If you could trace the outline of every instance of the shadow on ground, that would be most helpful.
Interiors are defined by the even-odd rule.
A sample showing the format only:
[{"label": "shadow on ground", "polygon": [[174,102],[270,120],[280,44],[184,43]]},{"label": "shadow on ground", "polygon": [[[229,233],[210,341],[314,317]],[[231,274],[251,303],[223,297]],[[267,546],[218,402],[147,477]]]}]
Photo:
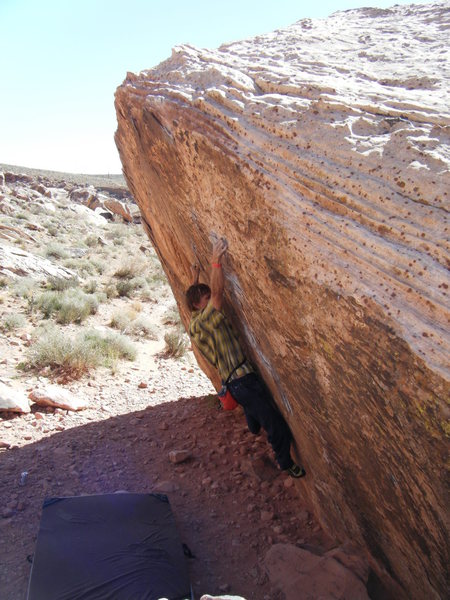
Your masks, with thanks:
[{"label": "shadow on ground", "polygon": [[[0,501],[4,516],[0,521],[0,535],[3,541],[0,552],[0,589],[5,600],[23,600],[25,596],[44,498],[125,491],[137,493],[160,492],[168,495],[182,540],[196,557],[187,559],[195,594],[228,592],[242,595],[249,600],[275,599],[279,596],[272,588],[260,563],[269,549],[276,542],[294,543],[321,553],[332,545],[300,500],[293,482],[277,470],[264,434],[253,437],[247,430],[241,408],[231,412],[219,411],[216,397],[182,398],[180,400],[59,432],[29,445],[0,452]],[[189,459],[179,464],[172,464],[167,456],[171,450],[189,449]],[[28,472],[24,485],[20,485],[21,474]]]}]

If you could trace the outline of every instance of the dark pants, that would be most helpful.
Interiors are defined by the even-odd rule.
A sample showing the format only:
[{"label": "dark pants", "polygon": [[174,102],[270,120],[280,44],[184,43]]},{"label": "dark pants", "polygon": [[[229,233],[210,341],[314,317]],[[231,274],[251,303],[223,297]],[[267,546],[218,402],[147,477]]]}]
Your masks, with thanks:
[{"label": "dark pants", "polygon": [[243,407],[249,428],[252,433],[258,433],[261,426],[267,433],[269,442],[274,450],[278,464],[282,470],[290,468],[293,463],[290,453],[292,435],[286,422],[281,414],[273,405],[271,396],[263,383],[255,373],[251,373],[229,382],[227,386],[235,400]]}]

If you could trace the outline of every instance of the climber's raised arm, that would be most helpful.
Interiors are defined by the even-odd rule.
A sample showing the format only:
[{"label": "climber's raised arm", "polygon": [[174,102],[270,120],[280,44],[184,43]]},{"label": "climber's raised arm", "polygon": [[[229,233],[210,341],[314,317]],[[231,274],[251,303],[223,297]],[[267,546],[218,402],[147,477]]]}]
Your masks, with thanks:
[{"label": "climber's raised arm", "polygon": [[211,276],[210,280],[211,296],[210,301],[216,310],[221,310],[223,301],[224,283],[224,278],[222,268],[222,258],[227,249],[227,242],[223,238],[214,243],[211,258]]}]

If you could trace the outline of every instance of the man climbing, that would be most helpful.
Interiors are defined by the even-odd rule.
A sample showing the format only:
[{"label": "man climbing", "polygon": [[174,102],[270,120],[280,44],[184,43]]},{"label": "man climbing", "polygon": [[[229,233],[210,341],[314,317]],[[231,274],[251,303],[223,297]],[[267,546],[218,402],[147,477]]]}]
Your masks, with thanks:
[{"label": "man climbing", "polygon": [[222,267],[222,258],[228,248],[225,240],[219,240],[214,244],[212,253],[210,286],[199,282],[199,265],[193,266],[193,283],[186,292],[186,299],[189,310],[192,312],[189,331],[192,340],[204,356],[218,371],[223,382],[227,382],[227,387],[238,404],[243,407],[249,430],[256,435],[261,427],[267,432],[268,440],[274,451],[278,465],[292,477],[299,478],[306,474],[302,467],[294,463],[290,453],[292,435],[286,422],[274,405],[270,394],[250,364],[246,359],[234,328],[222,311],[224,287],[224,279]]}]

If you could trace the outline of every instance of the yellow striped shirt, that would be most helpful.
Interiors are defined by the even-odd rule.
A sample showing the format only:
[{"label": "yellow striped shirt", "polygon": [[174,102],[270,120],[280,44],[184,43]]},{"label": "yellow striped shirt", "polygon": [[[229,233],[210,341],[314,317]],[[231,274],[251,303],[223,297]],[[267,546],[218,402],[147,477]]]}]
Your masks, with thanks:
[{"label": "yellow striped shirt", "polygon": [[[219,311],[209,302],[203,310],[193,311],[189,327],[189,333],[193,341],[208,361],[218,370],[222,381],[226,380],[235,367],[241,363],[245,357],[238,339],[238,335],[230,322],[223,313]],[[246,362],[231,376],[230,381],[254,371],[249,363]]]}]

